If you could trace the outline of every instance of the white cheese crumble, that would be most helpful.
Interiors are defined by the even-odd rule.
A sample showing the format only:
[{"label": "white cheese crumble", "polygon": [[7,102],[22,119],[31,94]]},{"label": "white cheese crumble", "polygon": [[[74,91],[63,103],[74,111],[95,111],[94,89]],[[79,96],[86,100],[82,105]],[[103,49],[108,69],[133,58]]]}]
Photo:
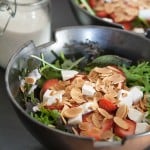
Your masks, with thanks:
[{"label": "white cheese crumble", "polygon": [[30,78],[34,79],[34,83],[33,83],[34,85],[36,81],[41,78],[41,74],[39,73],[38,69],[34,69],[33,71],[28,74],[28,77],[32,77]]},{"label": "white cheese crumble", "polygon": [[74,75],[77,75],[78,73],[78,71],[72,70],[62,70],[61,73],[63,81],[69,80],[70,79],[76,76]]},{"label": "white cheese crumble", "polygon": [[93,87],[93,86],[90,85],[85,82],[82,87],[82,94],[85,95],[89,96],[93,96],[96,91]]},{"label": "white cheese crumble", "polygon": [[68,119],[68,124],[74,125],[78,124],[82,122],[82,113],[77,116],[73,118]]},{"label": "white cheese crumble", "polygon": [[143,133],[149,131],[150,131],[150,125],[147,123],[136,123],[135,135],[136,134]]},{"label": "white cheese crumble", "polygon": [[139,15],[138,13],[139,18],[145,19],[148,20],[150,19],[150,9],[142,9],[140,10],[139,11]]},{"label": "white cheese crumble", "polygon": [[118,98],[120,101],[119,105],[120,104],[125,104],[129,107],[131,107],[133,103],[136,103],[140,101],[143,96],[143,92],[139,89],[141,88],[137,86],[132,87],[129,91],[125,90],[123,90],[123,89],[118,92]]},{"label": "white cheese crumble", "polygon": [[58,92],[51,90],[47,89],[43,95],[43,102],[46,102],[47,105],[51,105],[57,102],[61,103],[62,101],[62,96],[64,93],[64,91],[56,91]]},{"label": "white cheese crumble", "polygon": [[144,117],[144,113],[141,112],[133,108],[129,108],[128,115],[129,119],[130,119],[136,122],[141,122],[142,121]]},{"label": "white cheese crumble", "polygon": [[87,102],[79,106],[80,107],[82,108],[82,112],[77,116],[73,118],[69,119],[68,120],[68,124],[70,124],[74,125],[78,124],[82,122],[82,115],[90,112],[93,111],[93,106],[96,104],[93,102]]}]

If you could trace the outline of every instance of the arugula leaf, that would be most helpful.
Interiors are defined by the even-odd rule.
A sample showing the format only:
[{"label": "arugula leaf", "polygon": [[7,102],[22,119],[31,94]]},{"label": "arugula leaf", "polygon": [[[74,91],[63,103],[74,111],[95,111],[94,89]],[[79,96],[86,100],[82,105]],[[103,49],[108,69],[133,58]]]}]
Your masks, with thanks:
[{"label": "arugula leaf", "polygon": [[33,113],[32,111],[31,116],[42,123],[44,123],[46,125],[51,125],[49,124],[55,125],[55,123],[56,125],[58,118],[59,120],[60,114],[57,110],[52,110],[46,109],[43,107],[39,109],[41,110],[35,113]]},{"label": "arugula leaf", "polygon": [[82,6],[84,6],[88,12],[92,15],[95,15],[95,13],[88,3],[87,0],[80,0],[80,6],[82,3]]},{"label": "arugula leaf", "polygon": [[150,27],[150,26],[147,20],[137,17],[137,18],[132,21],[133,28],[134,27],[141,27],[145,28],[146,26],[146,28]]},{"label": "arugula leaf", "polygon": [[142,88],[143,92],[148,93],[150,93],[150,63],[148,62],[141,62],[143,63],[139,63],[138,65],[133,65],[129,67],[123,66],[122,69],[124,72],[127,79],[127,84],[130,86],[134,86],[136,85],[144,87]]}]

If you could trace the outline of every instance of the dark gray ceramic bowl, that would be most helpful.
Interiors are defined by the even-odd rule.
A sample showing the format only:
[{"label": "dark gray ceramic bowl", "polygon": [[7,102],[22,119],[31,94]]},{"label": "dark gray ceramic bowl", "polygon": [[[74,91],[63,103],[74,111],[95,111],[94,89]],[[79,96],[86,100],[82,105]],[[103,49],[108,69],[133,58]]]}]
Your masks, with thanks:
[{"label": "dark gray ceramic bowl", "polygon": [[97,17],[93,15],[92,15],[87,11],[79,6],[76,2],[76,0],[68,0],[69,3],[72,11],[75,17],[80,24],[85,25],[97,25],[110,27],[114,27],[122,29],[125,28],[121,25],[116,23],[112,23],[104,20],[99,17]]},{"label": "dark gray ceramic bowl", "polygon": [[[91,41],[95,42],[97,47],[99,46],[104,49],[107,53],[119,55],[133,60],[134,61],[141,59],[150,60],[150,40],[145,37],[139,36],[126,31],[123,31],[119,29],[103,27],[93,26],[78,26],[74,27],[68,27],[57,30],[55,35],[56,41],[55,42],[47,43],[38,47],[34,46],[33,42],[28,42],[22,46],[22,48],[15,53],[10,60],[6,70],[5,79],[7,91],[10,97],[11,102],[16,112],[23,124],[29,131],[33,136],[38,139],[40,143],[41,143],[50,150],[50,149],[55,150],[61,150],[59,149],[68,150],[101,150],[124,150],[131,149],[142,150],[149,145],[150,137],[149,132],[137,135],[130,136],[120,142],[96,142],[89,138],[85,138],[74,135],[60,131],[55,129],[49,128],[41,123],[38,122],[29,116],[21,106],[19,102],[21,98],[18,94],[19,88],[19,73],[21,69],[27,67],[27,61],[30,57],[31,53],[32,54],[39,56],[42,51],[46,57],[46,61],[52,61],[54,58],[50,55],[49,51],[53,50],[59,53],[61,49],[66,53],[70,53],[70,45],[76,47],[77,43],[79,46],[81,43],[87,43],[87,39]],[[79,49],[82,51],[82,47]],[[75,53],[77,51],[72,51]],[[35,63],[33,60],[33,65]]]}]

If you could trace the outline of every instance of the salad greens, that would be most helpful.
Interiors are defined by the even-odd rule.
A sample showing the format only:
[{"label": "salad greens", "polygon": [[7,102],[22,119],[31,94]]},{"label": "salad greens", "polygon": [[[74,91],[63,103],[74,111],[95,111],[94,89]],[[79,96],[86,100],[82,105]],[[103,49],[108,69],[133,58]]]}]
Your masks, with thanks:
[{"label": "salad greens", "polygon": [[136,65],[133,65],[129,67],[123,66],[122,69],[124,72],[127,79],[127,83],[129,86],[138,85],[144,87],[142,88],[145,93],[150,93],[150,63],[148,62],[143,62]]},{"label": "salad greens", "polygon": [[31,111],[31,116],[42,123],[46,125],[56,125],[57,122],[60,116],[59,112],[56,110],[52,110],[46,109],[43,107],[39,109],[41,110],[36,113],[32,113]]},{"label": "salad greens", "polygon": [[87,0],[76,0],[76,3],[81,5],[82,4],[87,10],[91,15],[95,15],[95,13],[88,3]]}]

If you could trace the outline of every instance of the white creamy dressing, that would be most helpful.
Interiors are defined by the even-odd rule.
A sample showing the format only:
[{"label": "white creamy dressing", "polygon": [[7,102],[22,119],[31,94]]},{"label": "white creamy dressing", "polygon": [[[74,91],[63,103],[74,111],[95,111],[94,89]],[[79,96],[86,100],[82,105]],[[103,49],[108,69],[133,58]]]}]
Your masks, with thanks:
[{"label": "white creamy dressing", "polygon": [[[17,11],[15,17],[11,19],[3,36],[0,36],[0,54],[1,52],[0,59],[0,66],[4,67],[5,68],[8,62],[8,61],[14,52],[21,47],[24,43],[28,41],[33,40],[36,46],[49,42],[51,37],[51,26],[50,19],[48,7],[44,7],[32,8],[31,10],[31,6],[27,6],[25,7],[17,5]],[[7,12],[6,12],[1,13],[0,11],[0,28],[4,28],[3,27],[6,22],[6,16],[8,16]],[[40,0],[19,0],[16,2],[21,3],[33,3],[38,1]],[[9,0],[11,1],[13,0]]]}]

